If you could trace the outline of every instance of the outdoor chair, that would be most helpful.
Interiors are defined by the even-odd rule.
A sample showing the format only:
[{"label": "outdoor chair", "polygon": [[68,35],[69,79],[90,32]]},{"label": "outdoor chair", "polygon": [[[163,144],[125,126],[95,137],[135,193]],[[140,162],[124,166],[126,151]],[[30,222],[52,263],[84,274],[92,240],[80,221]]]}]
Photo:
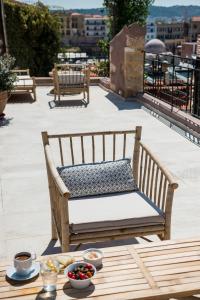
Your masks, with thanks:
[{"label": "outdoor chair", "polygon": [[89,94],[90,74],[90,70],[86,65],[78,64],[55,64],[54,67],[53,71],[54,93],[54,101],[56,101],[58,95],[58,100],[60,103],[61,97],[61,96],[84,93],[83,94],[84,105],[85,104],[87,105],[89,102]]},{"label": "outdoor chair", "polygon": [[33,95],[34,101],[36,101],[36,85],[35,78],[30,76],[30,74],[29,69],[18,70],[18,69],[11,71],[17,74],[17,81],[15,82],[14,87],[12,91],[12,94],[21,93],[32,93]]},{"label": "outdoor chair", "polygon": [[[134,237],[142,237],[150,235],[157,235],[162,240],[170,239],[171,218],[173,195],[178,185],[168,171],[141,141],[141,126],[134,130],[99,132],[64,134],[54,134],[42,133],[48,178],[51,207],[52,229],[52,239],[60,239],[62,251],[69,251],[69,245],[91,242],[122,239]],[[90,174],[91,169],[99,174],[98,183],[100,190],[94,193],[96,173]],[[124,192],[124,187],[132,183],[133,176],[135,188]],[[127,168],[130,160],[130,174]],[[101,195],[101,182],[104,187]],[[70,184],[66,186],[66,177]],[[80,196],[83,191],[87,194]],[[105,193],[105,189],[108,189],[109,193]],[[115,188],[117,192],[111,190]]]}]

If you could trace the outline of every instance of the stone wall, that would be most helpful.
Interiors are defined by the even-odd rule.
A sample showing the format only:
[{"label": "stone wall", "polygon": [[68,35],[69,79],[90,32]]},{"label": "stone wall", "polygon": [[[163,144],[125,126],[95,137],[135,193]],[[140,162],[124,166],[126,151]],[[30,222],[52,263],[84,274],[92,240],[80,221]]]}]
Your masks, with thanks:
[{"label": "stone wall", "polygon": [[146,31],[144,27],[142,27],[137,24],[133,24],[128,27],[126,25],[113,39],[110,43],[110,86],[112,90],[126,98],[136,95],[143,92],[143,81],[144,73],[143,75],[144,63],[144,51],[145,35]]}]

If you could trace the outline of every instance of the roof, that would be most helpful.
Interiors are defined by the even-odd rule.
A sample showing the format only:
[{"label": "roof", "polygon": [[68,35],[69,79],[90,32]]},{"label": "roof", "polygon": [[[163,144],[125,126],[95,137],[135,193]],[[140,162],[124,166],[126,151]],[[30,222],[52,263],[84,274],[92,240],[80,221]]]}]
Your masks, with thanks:
[{"label": "roof", "polygon": [[78,13],[75,12],[70,14],[73,16],[80,16],[82,14]]},{"label": "roof", "polygon": [[84,15],[85,19],[106,19],[106,16],[96,15],[90,15],[86,14],[88,15]]},{"label": "roof", "polygon": [[200,16],[193,16],[192,19],[193,22],[200,22]]}]

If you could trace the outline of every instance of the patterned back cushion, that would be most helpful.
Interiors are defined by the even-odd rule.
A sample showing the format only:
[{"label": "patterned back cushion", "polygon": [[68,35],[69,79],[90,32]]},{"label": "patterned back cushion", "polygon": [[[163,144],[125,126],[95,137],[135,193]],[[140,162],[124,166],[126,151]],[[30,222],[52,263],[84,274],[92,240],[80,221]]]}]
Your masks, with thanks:
[{"label": "patterned back cushion", "polygon": [[134,180],[130,163],[130,159],[122,159],[122,160],[103,162],[99,163],[76,165],[74,166],[61,167],[57,168],[60,175],[65,184],[68,188],[71,193],[71,198],[88,196],[105,194],[119,192],[138,190],[138,189]]}]

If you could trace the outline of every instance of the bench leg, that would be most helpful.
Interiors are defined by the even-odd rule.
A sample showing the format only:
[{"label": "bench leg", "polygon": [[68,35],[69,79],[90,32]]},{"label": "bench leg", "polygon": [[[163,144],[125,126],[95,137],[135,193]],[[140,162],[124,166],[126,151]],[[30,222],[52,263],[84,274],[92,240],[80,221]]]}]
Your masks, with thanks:
[{"label": "bench leg", "polygon": [[164,233],[164,237],[163,240],[170,240],[171,236],[170,232],[165,231],[167,232]]},{"label": "bench leg", "polygon": [[62,243],[61,248],[62,252],[69,252],[70,251],[70,247],[69,242],[67,243]]},{"label": "bench leg", "polygon": [[170,240],[170,232],[165,232],[163,233],[158,235],[158,236],[160,239],[161,240]]},{"label": "bench leg", "polygon": [[52,240],[58,240],[58,237],[56,227],[52,216],[51,223],[51,228],[52,226],[51,230],[52,236]]},{"label": "bench leg", "polygon": [[88,87],[87,94],[87,96],[88,104],[90,99],[89,89]]},{"label": "bench leg", "polygon": [[33,93],[34,101],[38,100],[36,98],[36,88],[33,89]]}]

